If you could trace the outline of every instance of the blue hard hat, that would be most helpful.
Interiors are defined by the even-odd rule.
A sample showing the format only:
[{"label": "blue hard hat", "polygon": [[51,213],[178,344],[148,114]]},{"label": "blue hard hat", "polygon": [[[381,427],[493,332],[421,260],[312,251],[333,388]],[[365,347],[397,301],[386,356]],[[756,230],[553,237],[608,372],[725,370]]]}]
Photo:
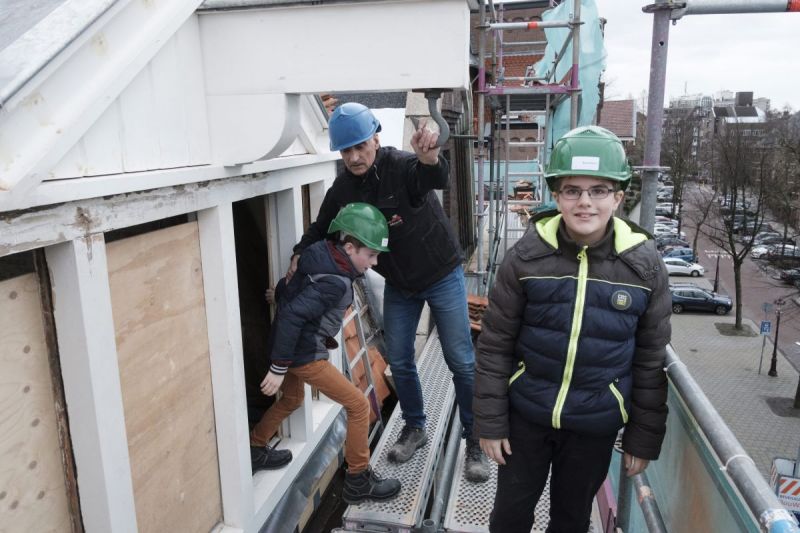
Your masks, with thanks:
[{"label": "blue hard hat", "polygon": [[375,133],[381,131],[381,125],[370,109],[360,103],[345,103],[335,109],[329,120],[329,127],[330,147],[331,151],[339,151],[359,144],[373,137]]}]

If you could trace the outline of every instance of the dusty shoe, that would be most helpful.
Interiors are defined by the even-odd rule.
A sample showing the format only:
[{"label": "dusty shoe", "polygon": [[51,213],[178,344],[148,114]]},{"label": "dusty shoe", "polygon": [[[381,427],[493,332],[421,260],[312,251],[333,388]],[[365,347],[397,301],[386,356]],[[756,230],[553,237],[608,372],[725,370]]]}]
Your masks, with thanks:
[{"label": "dusty shoe", "polygon": [[427,438],[423,428],[417,428],[405,425],[401,431],[401,433],[396,442],[390,449],[388,453],[388,459],[393,462],[398,463],[403,463],[409,460],[413,455],[416,450],[424,446],[427,442]]},{"label": "dusty shoe", "polygon": [[475,483],[482,483],[488,480],[490,473],[490,467],[488,459],[481,449],[478,440],[470,437],[466,438],[466,454],[464,468],[464,475],[466,480]]},{"label": "dusty shoe", "polygon": [[288,464],[292,459],[292,454],[290,450],[276,450],[267,445],[263,447],[250,446],[251,462],[253,473],[259,470],[280,468]]},{"label": "dusty shoe", "polygon": [[346,473],[343,491],[343,498],[346,503],[351,504],[356,504],[366,500],[384,500],[389,499],[397,495],[401,488],[400,480],[394,479],[383,479],[374,472],[370,466],[365,470],[356,474]]}]

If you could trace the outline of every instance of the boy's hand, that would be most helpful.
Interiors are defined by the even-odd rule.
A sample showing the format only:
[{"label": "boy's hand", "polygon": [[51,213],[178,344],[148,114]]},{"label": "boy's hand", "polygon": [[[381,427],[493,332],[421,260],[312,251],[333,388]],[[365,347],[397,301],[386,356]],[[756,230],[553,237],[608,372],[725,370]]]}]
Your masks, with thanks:
[{"label": "boy's hand", "polygon": [[275,303],[275,289],[273,288],[268,288],[265,292],[265,299],[267,303],[271,305]]},{"label": "boy's hand", "polygon": [[440,149],[436,145],[439,134],[430,130],[425,127],[426,122],[422,120],[419,128],[412,135],[410,143],[419,161],[424,164],[429,165],[434,165],[438,164],[438,157]]},{"label": "boy's hand", "polygon": [[270,371],[260,384],[260,387],[263,394],[268,396],[272,396],[277,393],[281,386],[284,379],[285,375],[277,375]]},{"label": "boy's hand", "polygon": [[623,458],[624,464],[627,470],[626,473],[627,477],[631,477],[643,472],[649,464],[649,460],[644,459],[635,457],[630,454],[626,452]]},{"label": "boy's hand", "polygon": [[291,258],[289,267],[286,273],[286,283],[290,280],[296,271],[298,267],[298,263],[300,255],[295,253]]},{"label": "boy's hand", "polygon": [[504,451],[507,456],[512,454],[509,440],[507,438],[501,439],[488,439],[480,438],[479,440],[481,449],[482,449],[485,455],[500,465],[505,465],[506,463],[503,454]]}]

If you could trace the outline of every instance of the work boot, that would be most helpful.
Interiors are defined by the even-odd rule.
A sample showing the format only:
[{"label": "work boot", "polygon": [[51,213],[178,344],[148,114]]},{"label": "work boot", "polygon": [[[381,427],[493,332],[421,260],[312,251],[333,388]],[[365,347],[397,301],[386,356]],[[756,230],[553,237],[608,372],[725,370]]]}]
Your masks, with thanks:
[{"label": "work boot", "polygon": [[252,469],[254,473],[259,470],[282,468],[292,460],[292,454],[290,450],[276,450],[268,445],[263,447],[250,446],[251,460]]},{"label": "work boot", "polygon": [[374,472],[370,466],[366,470],[352,474],[348,472],[345,477],[344,487],[342,492],[344,501],[349,504],[356,504],[366,500],[384,500],[389,499],[397,495],[401,488],[401,484],[399,480],[395,479],[383,479]]},{"label": "work boot", "polygon": [[405,425],[401,431],[401,433],[396,442],[390,449],[388,453],[388,459],[393,462],[398,463],[403,463],[409,460],[413,455],[416,450],[422,447],[427,443],[427,439],[424,428],[417,428]]},{"label": "work boot", "polygon": [[478,440],[471,437],[466,437],[466,454],[464,468],[464,475],[467,481],[475,483],[482,483],[488,480],[490,473],[490,467],[488,459],[481,449]]}]

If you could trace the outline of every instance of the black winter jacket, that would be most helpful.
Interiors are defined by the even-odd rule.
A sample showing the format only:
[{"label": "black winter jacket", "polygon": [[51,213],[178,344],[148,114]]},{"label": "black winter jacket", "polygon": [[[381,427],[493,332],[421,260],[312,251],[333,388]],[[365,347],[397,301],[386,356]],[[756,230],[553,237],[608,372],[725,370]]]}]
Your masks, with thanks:
[{"label": "black winter jacket", "polygon": [[333,338],[341,327],[345,310],[353,301],[352,280],[359,276],[343,249],[326,239],[310,245],[301,255],[296,273],[281,291],[276,290],[278,309],[271,330],[269,345],[271,350],[272,364],[270,370],[277,374],[284,374],[289,366],[300,366],[316,360],[328,359],[328,349],[336,347]]},{"label": "black winter jacket", "polygon": [[499,270],[483,320],[476,361],[474,410],[476,436],[495,439],[508,438],[508,409],[513,408],[532,423],[596,435],[613,434],[624,425],[623,449],[632,455],[651,460],[658,457],[665,432],[667,387],[664,365],[670,334],[671,300],[666,269],[647,233],[622,219],[612,219],[607,236],[595,245],[581,249],[566,235],[560,215],[552,212],[538,216],[523,238],[509,252]]},{"label": "black winter jacket", "polygon": [[358,177],[346,170],[338,176],[324,198],[316,220],[308,229],[294,249],[296,253],[326,236],[329,225],[340,209],[351,202],[365,202],[376,206],[385,216],[389,225],[389,252],[380,254],[375,270],[386,278],[387,283],[407,293],[415,293],[425,289],[441,279],[462,262],[463,256],[454,233],[434,190],[447,188],[449,184],[449,165],[441,155],[437,166],[422,165],[414,154],[389,147],[381,147],[371,168],[364,176]]}]

